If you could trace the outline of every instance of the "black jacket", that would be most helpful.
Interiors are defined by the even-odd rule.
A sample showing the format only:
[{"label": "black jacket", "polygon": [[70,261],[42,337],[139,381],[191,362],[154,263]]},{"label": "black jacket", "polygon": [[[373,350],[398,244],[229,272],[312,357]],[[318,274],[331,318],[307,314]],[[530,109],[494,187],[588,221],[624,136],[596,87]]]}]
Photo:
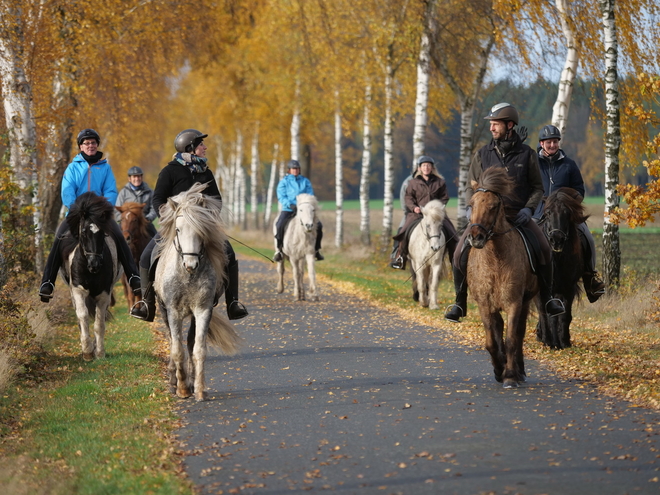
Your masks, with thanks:
[{"label": "black jacket", "polygon": [[[585,187],[582,175],[576,162],[568,157],[561,149],[556,153],[560,156],[553,160],[545,155],[539,147],[538,155],[539,166],[542,178],[544,190],[544,198],[547,198],[553,192],[562,187],[568,187],[574,189],[583,197],[585,196]],[[537,207],[534,216],[536,218],[540,218],[542,214],[545,201],[541,201]]]},{"label": "black jacket", "polygon": [[153,206],[160,217],[160,206],[167,202],[167,199],[180,193],[189,190],[194,183],[208,183],[207,189],[203,192],[210,196],[222,198],[213,174],[209,169],[201,173],[192,173],[189,168],[184,166],[174,159],[164,167],[159,174],[157,182],[154,190],[153,201]]}]

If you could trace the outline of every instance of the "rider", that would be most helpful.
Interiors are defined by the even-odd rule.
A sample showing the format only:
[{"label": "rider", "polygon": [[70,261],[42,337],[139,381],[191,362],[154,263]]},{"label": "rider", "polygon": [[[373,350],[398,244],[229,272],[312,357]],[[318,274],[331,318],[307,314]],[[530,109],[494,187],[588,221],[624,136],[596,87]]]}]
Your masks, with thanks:
[{"label": "rider", "polygon": [[[309,179],[301,175],[301,168],[298,160],[290,160],[288,164],[288,174],[281,179],[277,187],[277,194],[278,200],[282,206],[282,210],[276,223],[276,230],[277,250],[273,258],[274,261],[279,262],[283,260],[283,246],[284,230],[288,220],[296,215],[296,197],[300,194],[307,194],[314,195],[313,189]],[[320,251],[323,234],[322,229],[322,224],[319,219],[317,226],[317,232],[315,248],[315,257],[317,261],[325,260]]]},{"label": "rider", "polygon": [[[64,172],[61,190],[62,201],[68,212],[70,208],[77,198],[84,193],[91,191],[106,198],[113,205],[117,196],[116,182],[111,167],[98,149],[100,142],[100,136],[95,130],[87,128],[80,131],[77,137],[77,143],[80,153],[75,156]],[[58,227],[55,237],[54,243],[49,254],[44,271],[39,293],[42,302],[48,303],[53,296],[54,286],[62,260],[60,253],[60,240],[70,231],[66,219]],[[129,248],[117,223],[110,221],[112,237],[117,247],[118,261],[121,263],[128,278],[130,287],[136,295],[140,295],[140,278]]]},{"label": "rider", "polygon": [[[445,179],[436,171],[434,159],[428,156],[421,156],[417,161],[418,168],[407,186],[404,199],[407,212],[404,225],[400,229],[394,239],[399,242],[399,248],[394,260],[389,266],[396,269],[404,269],[408,248],[408,236],[406,232],[416,221],[422,218],[421,207],[425,206],[430,200],[438,200],[446,205],[449,200]],[[450,258],[452,260],[457,243],[456,238],[456,230],[450,219],[446,215],[442,227],[445,237],[445,242]]]},{"label": "rider", "polygon": [[[194,129],[185,129],[176,136],[174,143],[176,151],[172,160],[160,172],[153,195],[153,206],[158,213],[160,208],[171,197],[186,191],[195,183],[209,184],[203,193],[222,199],[213,174],[208,168],[206,155],[207,147],[203,141],[208,135]],[[136,303],[131,310],[131,315],[139,319],[154,321],[156,307],[155,292],[153,288],[153,279],[149,275],[156,270],[150,270],[152,254],[155,245],[160,236],[159,232],[148,244],[140,258],[140,271],[143,282],[143,300]],[[238,262],[231,244],[227,241],[225,245],[228,263],[227,268],[227,285],[225,289],[225,300],[229,319],[234,320],[244,318],[249,313],[243,304],[238,301],[239,278]]]},{"label": "rider", "polygon": [[[127,202],[145,203],[144,212],[145,217],[148,221],[147,227],[147,231],[152,238],[156,233],[156,229],[152,222],[157,217],[157,213],[152,204],[153,191],[146,182],[143,181],[143,172],[140,167],[134,166],[128,170],[128,176],[129,180],[119,193],[115,205],[120,206]],[[121,222],[121,212],[117,211],[115,215],[117,222]]]},{"label": "rider", "polygon": [[[551,251],[547,240],[539,227],[532,219],[532,215],[543,196],[543,186],[536,153],[523,142],[526,137],[526,128],[520,128],[520,135],[513,128],[520,122],[517,110],[508,103],[500,103],[492,107],[485,119],[490,121],[491,142],[478,150],[473,157],[468,173],[468,184],[466,190],[468,203],[473,193],[472,181],[477,182],[483,170],[494,166],[504,168],[515,183],[514,197],[507,200],[507,214],[509,221],[533,235],[541,250],[541,257],[537,271],[540,288],[540,297],[549,316],[553,317],[565,313],[565,308],[560,300],[552,298],[551,285]],[[456,300],[446,313],[445,318],[453,322],[459,322],[467,313],[467,282],[466,277],[468,257],[471,247],[464,241],[470,229],[466,229],[460,239],[454,257],[453,270]],[[468,222],[470,219],[470,211],[468,207]]]},{"label": "rider", "polygon": [[[568,157],[560,147],[561,133],[555,125],[545,125],[539,134],[538,158],[546,198],[558,188],[565,187],[573,189],[584,199],[585,193],[584,182],[579,168],[575,161]],[[584,272],[582,276],[584,288],[590,303],[597,301],[605,292],[605,285],[598,275],[596,268],[596,256],[595,243],[587,224],[583,222],[577,226],[579,234],[586,242],[582,242],[586,262]],[[540,220],[543,214],[544,200],[537,207],[534,216],[534,220]]]}]

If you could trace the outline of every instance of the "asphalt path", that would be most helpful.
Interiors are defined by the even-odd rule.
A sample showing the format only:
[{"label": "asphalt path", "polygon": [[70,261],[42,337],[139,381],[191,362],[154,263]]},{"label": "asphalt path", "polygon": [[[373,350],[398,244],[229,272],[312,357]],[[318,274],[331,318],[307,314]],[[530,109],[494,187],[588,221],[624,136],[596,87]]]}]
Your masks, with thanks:
[{"label": "asphalt path", "polygon": [[180,401],[178,406],[184,422],[177,435],[185,447],[185,469],[202,494],[277,494],[329,492],[347,494],[624,494],[660,492],[659,413],[602,395],[586,383],[562,380],[535,361],[526,360],[528,379],[519,389],[505,390],[494,379],[487,351],[459,344],[450,336],[451,326],[438,316],[438,329],[416,324],[320,283],[320,302],[294,302],[289,271],[285,294],[277,295],[274,265],[241,259],[241,300],[247,304],[251,315],[235,325],[248,344],[239,356],[209,355],[207,369],[208,402]]}]

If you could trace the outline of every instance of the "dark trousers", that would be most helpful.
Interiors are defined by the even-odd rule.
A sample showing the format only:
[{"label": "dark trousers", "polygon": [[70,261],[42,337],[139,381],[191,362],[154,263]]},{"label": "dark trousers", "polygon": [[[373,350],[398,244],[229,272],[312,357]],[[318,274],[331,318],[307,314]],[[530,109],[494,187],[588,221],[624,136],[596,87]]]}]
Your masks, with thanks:
[{"label": "dark trousers", "polygon": [[[65,219],[59,226],[55,235],[55,239],[47,260],[42,279],[42,283],[49,282],[54,285],[56,280],[57,275],[62,263],[62,257],[60,251],[62,238],[69,233],[69,226]],[[115,221],[109,222],[110,230],[109,234],[113,239],[116,245],[118,260],[121,264],[128,278],[138,275],[138,270],[133,259],[130,249],[124,238],[119,225]]]},{"label": "dark trousers", "polygon": [[[288,220],[296,215],[296,212],[283,210],[280,214],[276,223],[276,232],[275,237],[277,241],[277,248],[281,251],[283,247],[284,230]],[[315,245],[315,251],[319,251],[321,248],[321,244],[323,236],[322,225],[320,219],[317,223],[317,233]]]}]

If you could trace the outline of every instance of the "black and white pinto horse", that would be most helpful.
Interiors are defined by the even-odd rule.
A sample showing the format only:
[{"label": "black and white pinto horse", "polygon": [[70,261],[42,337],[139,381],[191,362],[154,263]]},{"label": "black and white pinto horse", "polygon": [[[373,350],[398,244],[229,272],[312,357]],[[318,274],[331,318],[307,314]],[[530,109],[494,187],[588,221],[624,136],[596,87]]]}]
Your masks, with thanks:
[{"label": "black and white pinto horse", "polygon": [[[301,301],[306,299],[305,291],[303,282],[305,262],[307,267],[309,282],[309,300],[318,301],[315,270],[315,249],[318,219],[316,212],[318,208],[318,203],[315,196],[303,193],[298,195],[296,199],[297,205],[297,213],[288,223],[285,229],[283,241],[283,260],[277,263],[278,280],[277,293],[283,293],[284,287],[285,259],[289,259],[292,267],[294,286],[294,299]],[[276,234],[276,225],[274,224],[272,233]],[[275,248],[277,251],[277,245],[275,241]]]},{"label": "black and white pinto horse", "polygon": [[[207,343],[228,355],[235,354],[242,343],[233,326],[222,312],[214,310],[214,305],[223,291],[226,274],[226,258],[225,243],[227,239],[221,217],[222,202],[218,199],[202,194],[207,184],[193,184],[190,189],[171,198],[160,209],[161,238],[158,242],[157,251],[159,258],[156,270],[154,287],[166,326],[170,347],[169,371],[171,391],[181,398],[188,398],[194,393],[195,399],[199,401],[206,399],[204,367],[207,351]],[[183,322],[186,317],[192,317],[185,346],[183,338]]]},{"label": "black and white pinto horse", "polygon": [[[117,261],[117,249],[114,241],[110,235],[110,222],[114,222],[114,206],[104,198],[92,192],[87,192],[78,197],[66,218],[71,235],[62,239],[62,252],[63,261],[61,272],[64,279],[69,286],[73,305],[79,322],[83,358],[88,361],[105,356],[104,336],[106,319],[111,317],[108,310],[112,300],[112,289],[123,271],[121,266]],[[94,339],[90,336],[89,321],[90,316],[94,317]]]}]

